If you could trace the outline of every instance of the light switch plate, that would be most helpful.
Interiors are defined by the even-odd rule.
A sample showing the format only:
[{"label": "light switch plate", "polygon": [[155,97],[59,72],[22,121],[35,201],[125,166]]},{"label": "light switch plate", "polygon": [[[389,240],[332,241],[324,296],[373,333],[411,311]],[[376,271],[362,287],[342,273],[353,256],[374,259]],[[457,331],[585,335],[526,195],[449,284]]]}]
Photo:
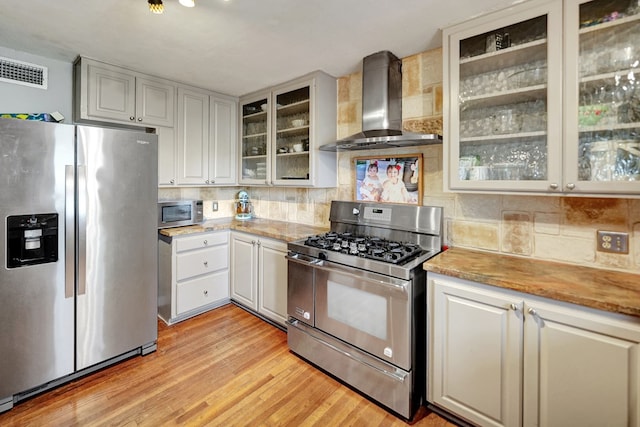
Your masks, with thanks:
[{"label": "light switch plate", "polygon": [[213,213],[214,212],[218,211],[218,202],[216,201],[212,201],[212,205],[211,205]]}]

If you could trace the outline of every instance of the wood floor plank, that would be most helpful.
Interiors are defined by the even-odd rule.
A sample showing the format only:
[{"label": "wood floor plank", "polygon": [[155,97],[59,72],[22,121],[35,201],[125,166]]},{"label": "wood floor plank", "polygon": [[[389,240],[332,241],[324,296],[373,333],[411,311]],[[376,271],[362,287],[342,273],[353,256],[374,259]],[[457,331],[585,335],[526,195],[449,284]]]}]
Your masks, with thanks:
[{"label": "wood floor plank", "polygon": [[[240,308],[230,304],[172,326],[158,322],[158,350],[144,357],[135,357],[22,402],[10,411],[0,414],[0,426],[124,426],[128,427],[165,426],[341,426],[406,426],[406,423],[288,351],[286,333]],[[423,409],[414,426],[450,427],[454,425]]]}]

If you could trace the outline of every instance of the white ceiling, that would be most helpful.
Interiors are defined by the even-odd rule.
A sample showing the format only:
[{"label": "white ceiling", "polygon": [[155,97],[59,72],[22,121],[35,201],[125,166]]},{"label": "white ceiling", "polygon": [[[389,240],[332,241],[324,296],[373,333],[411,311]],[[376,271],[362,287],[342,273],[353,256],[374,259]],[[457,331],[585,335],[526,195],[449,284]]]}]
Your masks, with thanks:
[{"label": "white ceiling", "polygon": [[178,4],[178,0],[164,0],[165,12],[160,16],[149,12],[146,0],[19,0],[3,6],[0,15],[0,46],[69,62],[82,55],[150,74],[237,96],[249,93],[299,76],[318,69],[338,77],[360,70],[362,57],[383,50],[389,50],[400,58],[442,46],[440,28],[492,9],[509,5],[513,0],[232,0],[196,0],[196,7],[188,9]]}]

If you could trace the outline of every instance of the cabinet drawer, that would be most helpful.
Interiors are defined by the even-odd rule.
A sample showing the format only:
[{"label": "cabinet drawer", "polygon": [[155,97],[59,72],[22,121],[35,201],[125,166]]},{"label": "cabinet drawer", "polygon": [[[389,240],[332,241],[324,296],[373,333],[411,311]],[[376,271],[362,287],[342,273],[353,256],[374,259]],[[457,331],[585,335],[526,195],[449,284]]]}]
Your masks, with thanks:
[{"label": "cabinet drawer", "polygon": [[217,301],[229,297],[229,279],[228,270],[224,270],[213,274],[200,277],[192,280],[186,281],[177,285],[176,305],[177,315]]},{"label": "cabinet drawer", "polygon": [[205,248],[212,246],[224,244],[228,243],[228,232],[223,232],[221,233],[202,234],[195,236],[183,237],[176,239],[176,250],[178,253],[190,250]]},{"label": "cabinet drawer", "polygon": [[209,273],[228,268],[228,245],[218,246],[210,248],[176,255],[176,280],[179,281],[195,276]]}]

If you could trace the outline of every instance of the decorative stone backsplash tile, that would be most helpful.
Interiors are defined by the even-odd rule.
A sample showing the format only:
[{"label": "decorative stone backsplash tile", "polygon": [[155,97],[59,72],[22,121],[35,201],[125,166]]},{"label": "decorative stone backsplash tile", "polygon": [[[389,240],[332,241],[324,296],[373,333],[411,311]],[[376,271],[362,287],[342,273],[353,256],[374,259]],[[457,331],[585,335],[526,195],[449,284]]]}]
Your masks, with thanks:
[{"label": "decorative stone backsplash tile", "polygon": [[426,133],[442,135],[443,133],[443,124],[442,117],[432,117],[428,118],[416,119],[403,120],[403,130],[419,133]]},{"label": "decorative stone backsplash tile", "polygon": [[537,233],[553,235],[560,235],[560,215],[557,213],[546,213],[536,212],[534,215],[534,232]]},{"label": "decorative stone backsplash tile", "polygon": [[587,239],[565,236],[555,236],[543,234],[536,234],[534,237],[534,250],[533,254],[535,258],[551,260],[576,264],[584,264],[593,266],[595,258],[595,239]]},{"label": "decorative stone backsplash tile", "polygon": [[632,260],[629,254],[616,254],[601,252],[596,252],[596,258],[595,262],[598,266],[606,268],[617,269],[628,269]]},{"label": "decorative stone backsplash tile", "polygon": [[[338,105],[338,119],[340,123],[346,123],[348,128],[359,122],[361,127],[361,121],[359,120],[358,107],[355,102],[345,102]],[[357,129],[353,134],[358,131]],[[348,134],[344,137],[349,136]]]},{"label": "decorative stone backsplash tile", "polygon": [[499,224],[486,222],[475,221],[453,220],[450,227],[451,235],[449,241],[451,245],[472,248],[494,251],[499,251]]},{"label": "decorative stone backsplash tile", "polygon": [[[630,245],[630,249],[633,259],[631,270],[636,272],[640,272],[640,222],[638,222],[633,225],[631,236]],[[640,217],[634,217],[639,219]]]},{"label": "decorative stone backsplash tile", "polygon": [[419,55],[414,55],[403,59],[402,60],[402,93],[403,99],[412,97],[421,96],[423,92],[422,89],[422,82],[420,68],[421,64]]},{"label": "decorative stone backsplash tile", "polygon": [[456,211],[454,214],[455,218],[477,220],[482,221],[486,221],[490,220],[499,222],[502,217],[501,210],[502,204],[501,200],[502,196],[497,195],[475,194],[460,194],[457,196]]},{"label": "decorative stone backsplash tile", "polygon": [[403,98],[402,110],[404,119],[419,117],[430,116],[434,116],[434,97],[433,90],[426,91],[426,93],[405,98]]},{"label": "decorative stone backsplash tile", "polygon": [[501,226],[502,243],[501,248],[502,252],[511,253],[521,255],[531,255],[531,249],[532,236],[531,227],[531,223],[529,214],[525,212],[503,212],[503,216]]},{"label": "decorative stone backsplash tile", "polygon": [[625,229],[627,228],[628,212],[628,205],[623,199],[603,198],[594,198],[568,197],[562,199],[562,203],[565,223],[577,226],[599,226],[606,225],[610,227],[614,226]]},{"label": "decorative stone backsplash tile", "polygon": [[420,70],[421,72],[421,80],[423,87],[443,82],[443,56],[441,47],[418,54],[421,64]]}]

